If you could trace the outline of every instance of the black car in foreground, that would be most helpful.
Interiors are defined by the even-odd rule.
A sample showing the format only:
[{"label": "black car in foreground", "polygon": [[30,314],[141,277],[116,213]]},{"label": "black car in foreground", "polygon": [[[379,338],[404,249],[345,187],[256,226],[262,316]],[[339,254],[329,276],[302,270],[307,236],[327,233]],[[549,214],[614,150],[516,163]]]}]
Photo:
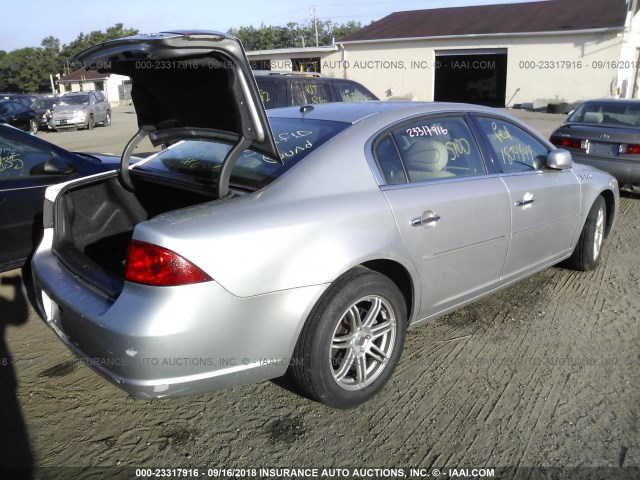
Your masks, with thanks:
[{"label": "black car in foreground", "polygon": [[98,156],[80,153],[73,153],[33,136],[6,125],[0,125],[0,272],[20,267],[24,264],[42,236],[42,214],[45,188],[50,185],[80,177],[119,168],[119,156],[102,155]]},{"label": "black car in foreground", "polygon": [[29,132],[33,134],[37,133],[38,125],[35,112],[31,108],[31,107],[19,102],[12,100],[0,100],[0,124],[7,124],[16,128]]},{"label": "black car in foreground", "polygon": [[607,99],[585,101],[567,119],[565,123],[552,133],[550,140],[556,146],[570,151],[574,160],[603,170],[614,176],[621,185],[640,185],[640,100]]}]

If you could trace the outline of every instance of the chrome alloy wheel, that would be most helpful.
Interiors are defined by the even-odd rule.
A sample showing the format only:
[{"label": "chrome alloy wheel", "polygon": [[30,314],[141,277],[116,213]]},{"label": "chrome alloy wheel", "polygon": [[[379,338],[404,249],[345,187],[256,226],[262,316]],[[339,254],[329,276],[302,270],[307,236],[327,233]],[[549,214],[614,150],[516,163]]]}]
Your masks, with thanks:
[{"label": "chrome alloy wheel", "polygon": [[599,257],[601,248],[603,243],[604,235],[604,230],[605,216],[604,205],[598,211],[593,239],[593,261],[597,260]]},{"label": "chrome alloy wheel", "polygon": [[380,296],[375,295],[364,297],[356,301],[345,311],[333,332],[329,355],[332,375],[339,386],[346,390],[360,390],[373,383],[385,368],[394,349],[396,341],[397,317],[390,303]]}]

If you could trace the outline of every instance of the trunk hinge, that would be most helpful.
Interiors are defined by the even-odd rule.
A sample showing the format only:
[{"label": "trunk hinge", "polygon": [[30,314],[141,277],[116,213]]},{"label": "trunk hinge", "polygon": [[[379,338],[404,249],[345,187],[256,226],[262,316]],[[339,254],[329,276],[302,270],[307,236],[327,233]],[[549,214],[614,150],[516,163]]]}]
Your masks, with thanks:
[{"label": "trunk hinge", "polygon": [[225,158],[221,166],[218,182],[218,199],[221,199],[225,197],[229,194],[229,185],[231,173],[235,164],[241,155],[252,143],[248,138],[241,137],[238,141],[228,153]]},{"label": "trunk hinge", "polygon": [[154,127],[146,126],[142,126],[134,136],[130,139],[125,148],[122,155],[119,176],[120,183],[129,191],[133,192],[135,189],[129,173],[130,159],[134,150],[143,139],[149,135],[150,131],[156,130]]}]

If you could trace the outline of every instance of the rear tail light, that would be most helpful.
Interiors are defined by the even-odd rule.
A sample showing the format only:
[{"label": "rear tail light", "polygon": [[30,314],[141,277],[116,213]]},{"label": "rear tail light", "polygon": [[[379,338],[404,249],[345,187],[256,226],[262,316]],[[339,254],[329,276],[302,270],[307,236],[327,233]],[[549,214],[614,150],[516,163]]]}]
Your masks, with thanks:
[{"label": "rear tail light", "polygon": [[557,146],[561,148],[565,148],[586,149],[588,145],[586,140],[583,140],[574,138],[555,136],[550,136],[550,142]]},{"label": "rear tail light", "polygon": [[619,148],[619,153],[622,154],[640,154],[640,144],[621,144]]},{"label": "rear tail light", "polygon": [[131,282],[154,286],[170,286],[185,285],[209,281],[213,279],[196,266],[181,256],[169,250],[153,244],[132,240],[129,246],[126,265],[125,279]]}]

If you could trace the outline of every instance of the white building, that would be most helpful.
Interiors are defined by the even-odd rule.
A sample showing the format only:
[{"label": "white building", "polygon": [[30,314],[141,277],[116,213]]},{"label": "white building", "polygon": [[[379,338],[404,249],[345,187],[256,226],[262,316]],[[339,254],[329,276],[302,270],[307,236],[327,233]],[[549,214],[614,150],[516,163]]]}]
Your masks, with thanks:
[{"label": "white building", "polygon": [[131,85],[129,77],[121,75],[108,73],[101,73],[83,68],[74,71],[67,75],[63,76],[57,81],[60,95],[70,92],[91,91],[99,90],[104,92],[112,106],[131,103],[130,91]]},{"label": "white building", "polygon": [[481,103],[496,106],[532,104],[537,107],[551,103],[574,102],[589,98],[618,96],[629,98],[640,96],[637,75],[640,58],[640,19],[638,13],[638,0],[547,0],[537,2],[436,9],[394,13],[356,32],[331,47],[248,52],[249,59],[262,68],[270,62],[274,70],[289,66],[319,65],[321,73],[355,80],[363,84],[381,98],[396,97],[430,101],[457,101]]}]

